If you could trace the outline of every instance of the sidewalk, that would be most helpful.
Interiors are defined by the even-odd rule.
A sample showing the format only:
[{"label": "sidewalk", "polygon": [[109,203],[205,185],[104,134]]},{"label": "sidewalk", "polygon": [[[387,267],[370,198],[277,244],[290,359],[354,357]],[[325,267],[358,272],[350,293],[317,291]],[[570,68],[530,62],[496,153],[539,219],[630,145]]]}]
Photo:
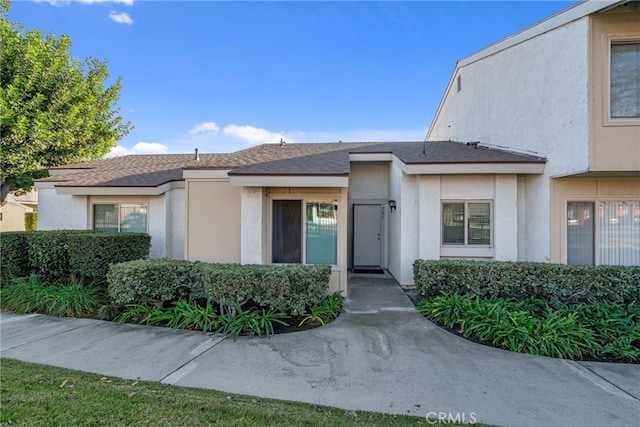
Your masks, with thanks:
[{"label": "sidewalk", "polygon": [[364,276],[352,278],[346,312],[328,326],[307,331],[275,336],[270,339],[240,338],[236,341],[202,333],[84,319],[55,318],[41,315],[15,315],[3,312],[0,318],[0,356],[119,377],[155,381],[182,386],[209,388],[230,392],[334,406],[341,408],[423,416],[442,412],[468,420],[472,417],[481,422],[506,426],[631,426],[640,423],[640,365],[575,362],[507,352],[469,342],[440,329],[419,315],[393,279]]}]

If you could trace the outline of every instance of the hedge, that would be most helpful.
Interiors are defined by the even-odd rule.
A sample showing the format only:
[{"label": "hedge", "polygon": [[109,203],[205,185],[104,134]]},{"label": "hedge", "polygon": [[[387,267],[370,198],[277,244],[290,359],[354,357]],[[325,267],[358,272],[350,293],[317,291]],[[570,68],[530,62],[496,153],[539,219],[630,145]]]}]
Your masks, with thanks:
[{"label": "hedge", "polygon": [[27,237],[27,232],[2,232],[0,235],[0,255],[1,259],[0,276],[0,280],[2,284],[6,284],[14,277],[21,277],[29,275],[30,270]]},{"label": "hedge", "polygon": [[301,315],[305,313],[307,307],[315,306],[327,295],[331,271],[330,266],[322,265],[288,265],[284,266],[266,265],[224,265],[208,264],[203,269],[203,284],[211,300],[229,308],[233,309],[236,304],[241,305],[248,300],[277,311],[295,315]]},{"label": "hedge", "polygon": [[109,295],[115,304],[125,304],[163,305],[180,299],[207,299],[220,305],[223,311],[233,313],[236,307],[251,302],[277,311],[298,315],[304,314],[307,307],[317,305],[327,294],[331,270],[331,266],[317,265],[310,266],[296,265],[282,266],[258,265],[216,264],[163,259],[127,262],[111,265],[107,278]]},{"label": "hedge", "polygon": [[73,273],[94,279],[104,279],[110,263],[126,261],[133,259],[147,257],[150,246],[150,236],[143,234],[126,233],[116,234],[103,233],[90,230],[52,230],[50,231],[15,232],[4,232],[0,234],[0,247],[2,259],[1,275],[3,284],[15,276],[20,277],[36,274],[45,282],[52,283]]},{"label": "hedge", "polygon": [[107,274],[108,294],[114,303],[123,305],[133,303],[145,305],[161,305],[167,302],[176,301],[180,299],[204,299],[208,297],[202,286],[200,263],[188,261],[169,259],[151,259],[125,262],[111,265]]},{"label": "hedge", "polygon": [[415,260],[414,265],[414,281],[419,295],[425,298],[432,298],[441,294],[477,295],[483,297],[495,297],[522,300],[532,296],[554,303],[577,303],[592,299],[604,302],[614,302],[627,303],[640,302],[640,266],[580,266],[544,263],[454,260]]},{"label": "hedge", "polygon": [[119,263],[148,257],[150,248],[150,236],[146,234],[132,233],[122,233],[118,234],[106,233],[84,233],[66,235],[69,253],[69,271],[80,276],[95,279],[106,279],[110,264]]}]

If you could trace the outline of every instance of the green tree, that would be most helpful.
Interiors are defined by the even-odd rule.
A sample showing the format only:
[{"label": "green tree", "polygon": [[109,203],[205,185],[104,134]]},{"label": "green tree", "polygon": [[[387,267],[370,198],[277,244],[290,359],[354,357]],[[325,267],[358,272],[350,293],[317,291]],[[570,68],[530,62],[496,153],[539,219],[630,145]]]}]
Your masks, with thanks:
[{"label": "green tree", "polygon": [[68,54],[72,43],[66,34],[58,38],[52,33],[47,35],[37,30],[28,30],[22,24],[8,20],[10,0],[0,0],[0,146],[1,204],[10,192],[27,190],[33,186],[33,179],[45,176],[47,168],[103,157],[124,136],[130,132],[132,125],[123,121],[116,106],[121,88],[120,78],[112,85],[105,88],[105,82],[109,77],[106,62],[90,58],[81,61]]}]

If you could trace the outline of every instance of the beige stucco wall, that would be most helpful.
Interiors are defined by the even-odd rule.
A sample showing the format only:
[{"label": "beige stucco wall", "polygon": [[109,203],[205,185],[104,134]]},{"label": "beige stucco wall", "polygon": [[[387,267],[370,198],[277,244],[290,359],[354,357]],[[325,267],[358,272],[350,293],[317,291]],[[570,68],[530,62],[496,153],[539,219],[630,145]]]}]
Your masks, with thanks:
[{"label": "beige stucco wall", "polygon": [[566,246],[567,202],[572,201],[626,200],[640,200],[640,178],[615,178],[602,177],[598,178],[566,178],[552,180],[552,217],[551,230],[552,234],[551,261],[557,263],[566,263],[567,259]]},{"label": "beige stucco wall", "polygon": [[592,90],[592,95],[590,99],[590,171],[640,171],[640,119],[611,119],[609,114],[610,104],[609,92],[610,88],[610,46],[613,41],[640,41],[640,8],[622,7],[605,14],[592,15],[590,29],[590,86]]},{"label": "beige stucco wall", "polygon": [[239,263],[241,259],[241,189],[230,185],[228,179],[187,179],[186,184],[186,216],[185,259],[222,263]]},{"label": "beige stucco wall", "polygon": [[29,212],[33,212],[33,209],[15,202],[8,201],[0,206],[0,231],[25,231],[25,213]]}]

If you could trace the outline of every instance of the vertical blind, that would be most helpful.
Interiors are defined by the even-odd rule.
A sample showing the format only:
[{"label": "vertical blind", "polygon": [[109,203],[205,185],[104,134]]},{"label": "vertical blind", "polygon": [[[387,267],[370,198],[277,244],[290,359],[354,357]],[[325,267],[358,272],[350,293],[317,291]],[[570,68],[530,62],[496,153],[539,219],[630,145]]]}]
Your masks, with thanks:
[{"label": "vertical blind", "polygon": [[568,202],[567,207],[567,263],[589,265],[595,264],[610,265],[640,265],[640,201],[601,201],[596,203],[590,202]]}]

